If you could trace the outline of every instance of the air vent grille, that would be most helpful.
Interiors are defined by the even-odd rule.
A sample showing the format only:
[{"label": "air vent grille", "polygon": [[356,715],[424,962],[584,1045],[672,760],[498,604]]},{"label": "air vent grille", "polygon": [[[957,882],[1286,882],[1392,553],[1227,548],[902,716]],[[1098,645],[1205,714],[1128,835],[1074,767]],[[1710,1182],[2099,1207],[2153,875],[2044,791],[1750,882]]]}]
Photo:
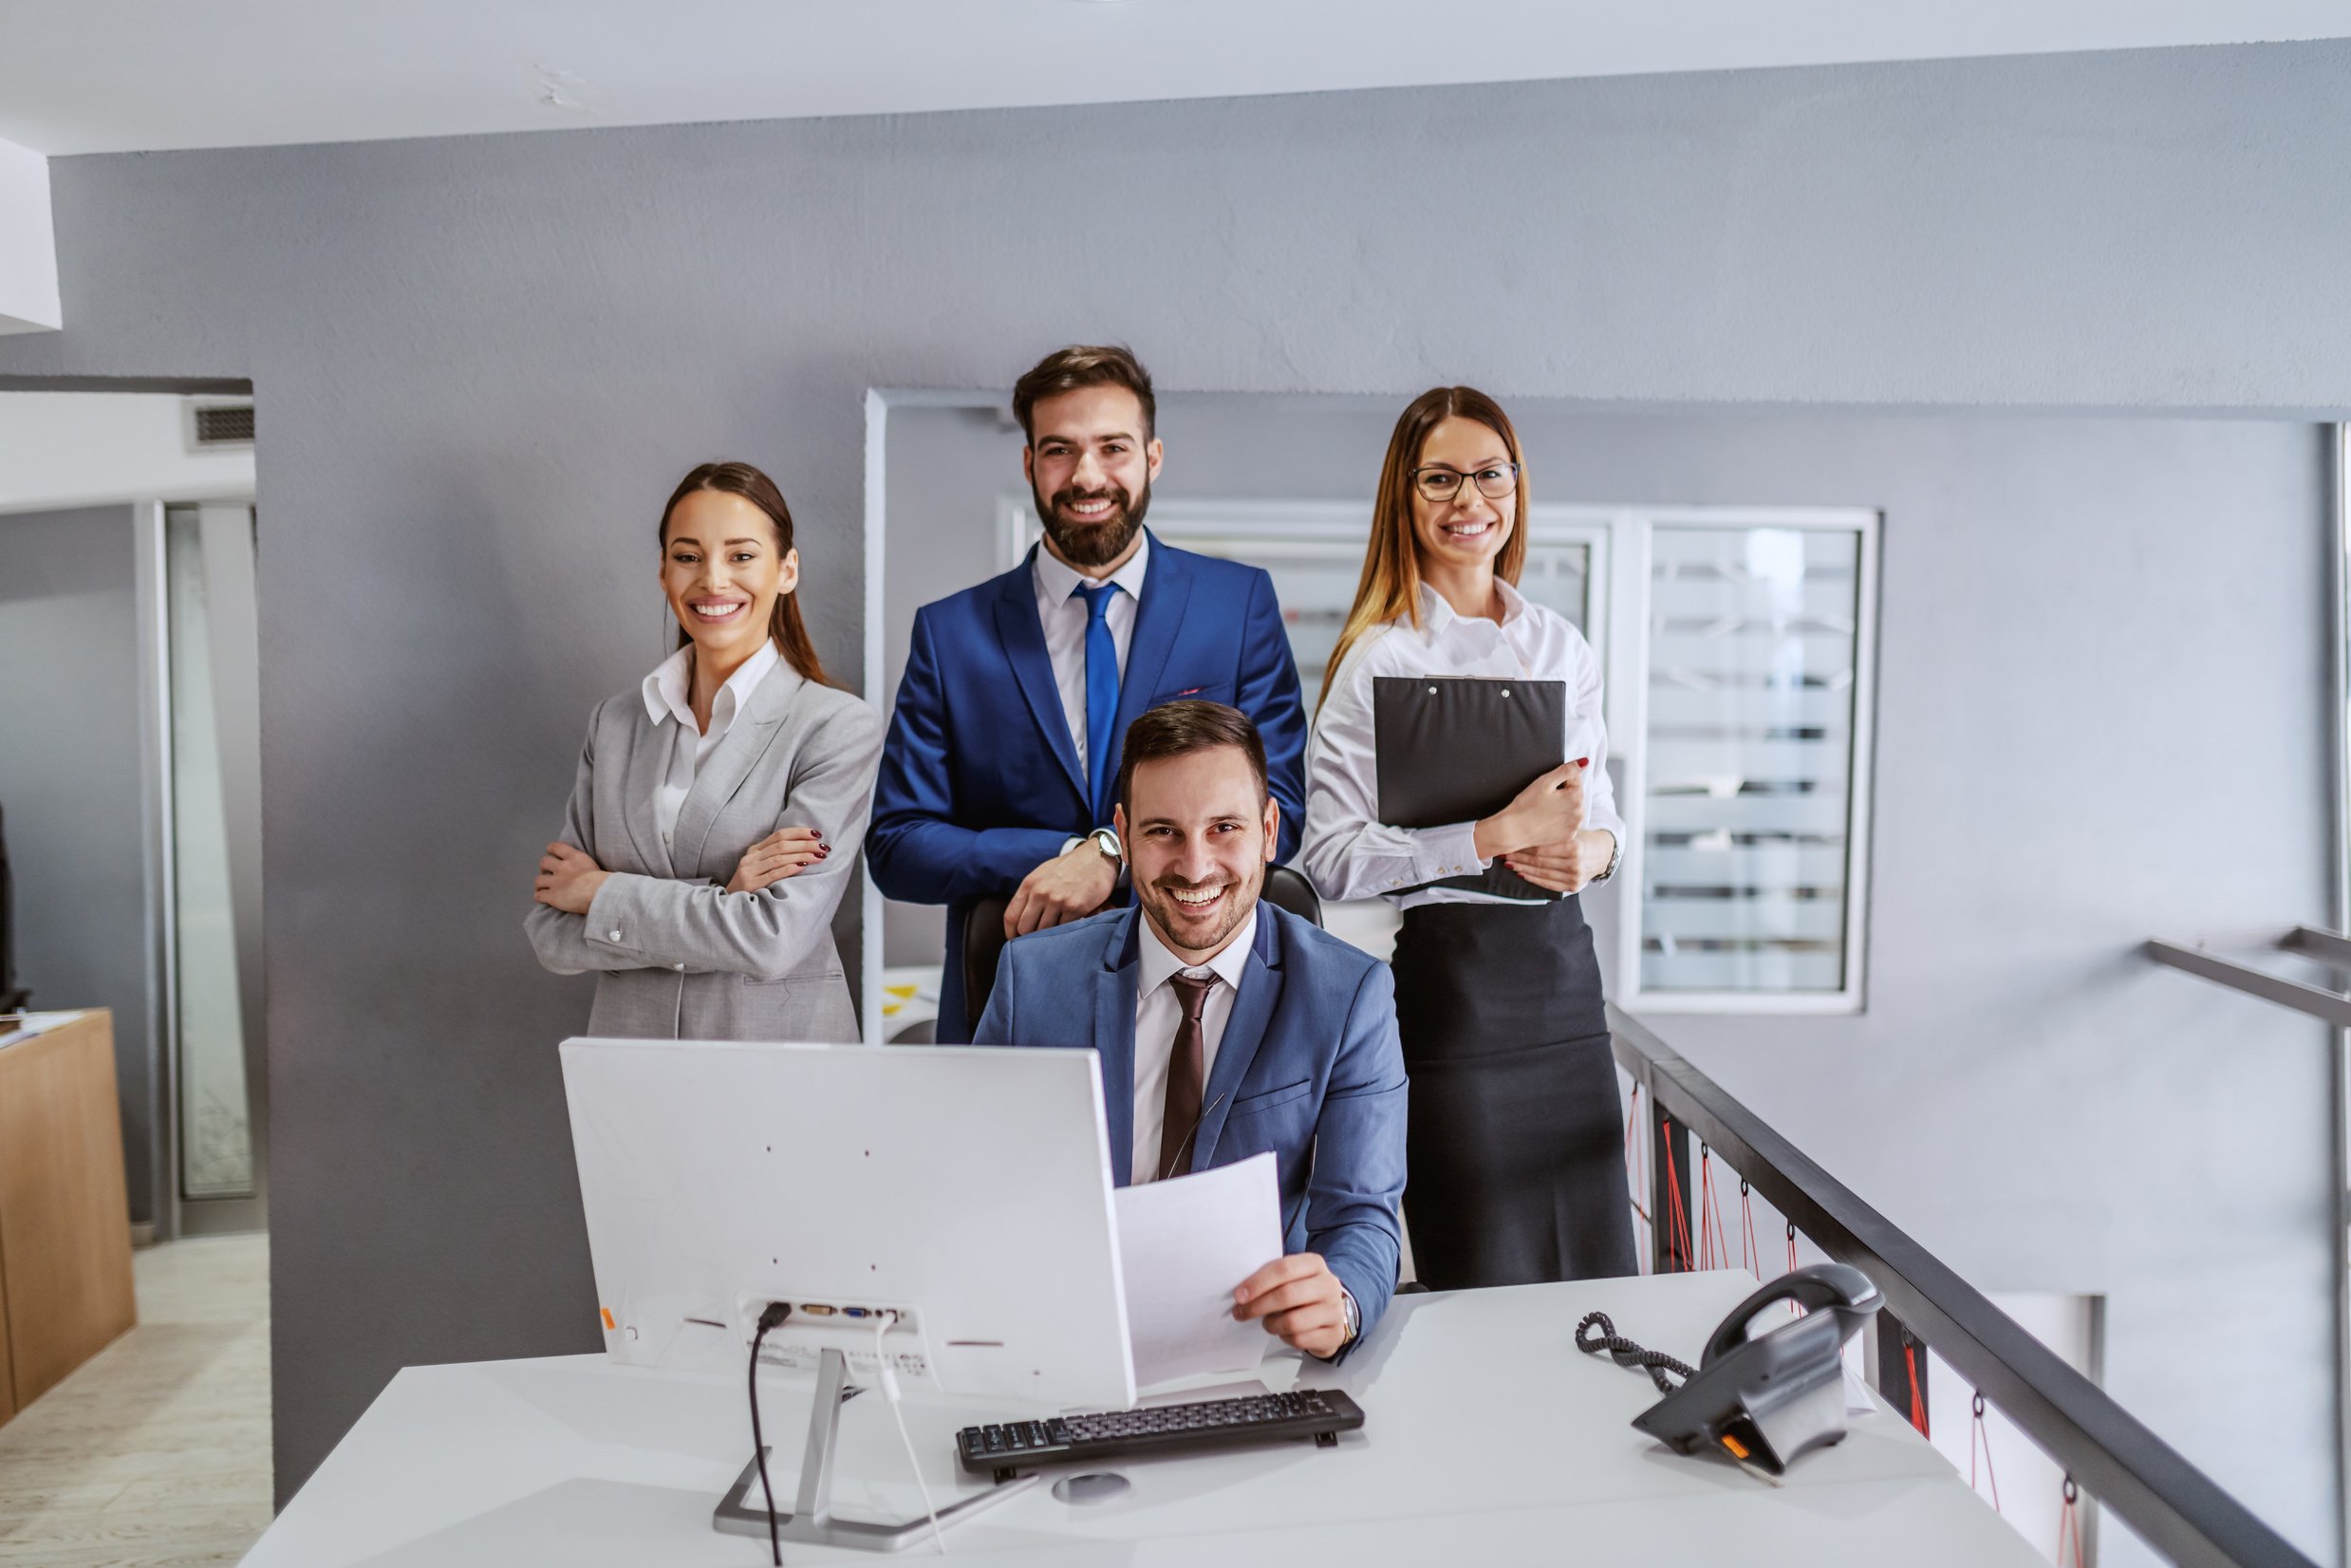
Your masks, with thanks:
[{"label": "air vent grille", "polygon": [[194,410],[196,443],[201,447],[233,444],[249,444],[254,441],[254,407],[250,404],[241,405],[199,406]]}]

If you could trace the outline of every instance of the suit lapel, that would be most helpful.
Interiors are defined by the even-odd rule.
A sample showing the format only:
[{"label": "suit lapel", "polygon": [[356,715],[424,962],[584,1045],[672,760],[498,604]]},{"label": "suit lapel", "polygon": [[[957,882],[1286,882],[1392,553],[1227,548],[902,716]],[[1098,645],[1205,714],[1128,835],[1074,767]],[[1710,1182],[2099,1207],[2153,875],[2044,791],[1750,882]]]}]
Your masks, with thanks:
[{"label": "suit lapel", "polygon": [[1033,567],[1036,546],[1020,567],[998,580],[1004,585],[996,602],[995,616],[998,632],[1017,684],[1036,723],[1081,801],[1090,798],[1087,783],[1061,702],[1036,607]]},{"label": "suit lapel", "polygon": [[1185,612],[1193,578],[1184,553],[1167,549],[1153,533],[1143,592],[1138,601],[1137,617],[1122,680],[1113,743],[1105,778],[1115,778],[1123,757],[1123,738],[1129,724],[1146,710],[1159,684]]},{"label": "suit lapel", "polygon": [[1139,980],[1137,911],[1129,908],[1121,920],[1111,923],[1103,954],[1103,964],[1095,979],[1093,1039],[1099,1059],[1105,1093],[1106,1124],[1115,1185],[1124,1187],[1131,1183],[1134,1103],[1134,1049],[1136,989]]},{"label": "suit lapel", "polygon": [[[677,720],[660,724],[647,716],[632,725],[630,749],[625,763],[622,786],[622,817],[625,830],[641,864],[649,874],[667,878],[675,875],[670,857],[660,831],[654,797],[665,779]],[[643,716],[642,701],[636,712]]]},{"label": "suit lapel", "polygon": [[699,868],[705,842],[719,812],[739,791],[753,767],[765,752],[806,679],[780,661],[759,683],[700,768],[681,806],[674,835],[673,867]]},{"label": "suit lapel", "polygon": [[1215,1163],[1216,1148],[1238,1091],[1254,1061],[1279,999],[1283,981],[1278,915],[1272,905],[1259,900],[1251,954],[1203,1092],[1206,1096],[1192,1167],[1196,1171],[1210,1168]]}]

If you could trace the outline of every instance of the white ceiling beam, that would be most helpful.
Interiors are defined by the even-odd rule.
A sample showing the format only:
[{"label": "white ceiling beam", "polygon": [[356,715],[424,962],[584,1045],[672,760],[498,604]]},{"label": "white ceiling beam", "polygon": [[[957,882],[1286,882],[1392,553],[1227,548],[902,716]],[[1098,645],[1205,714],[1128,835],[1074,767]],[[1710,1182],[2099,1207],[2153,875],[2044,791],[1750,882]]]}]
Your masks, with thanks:
[{"label": "white ceiling beam", "polygon": [[2351,34],[2351,0],[1969,0],[1966,5],[1853,0],[1133,0],[1126,5],[1032,0],[673,0],[660,7],[558,0],[402,0],[397,5],[320,5],[317,0],[238,0],[233,5],[156,5],[153,0],[0,1],[0,137],[52,156],[652,124],[1185,99],[1521,80],[2273,41]]},{"label": "white ceiling beam", "polygon": [[0,334],[59,329],[63,324],[47,159],[40,154],[8,141],[0,141]]}]

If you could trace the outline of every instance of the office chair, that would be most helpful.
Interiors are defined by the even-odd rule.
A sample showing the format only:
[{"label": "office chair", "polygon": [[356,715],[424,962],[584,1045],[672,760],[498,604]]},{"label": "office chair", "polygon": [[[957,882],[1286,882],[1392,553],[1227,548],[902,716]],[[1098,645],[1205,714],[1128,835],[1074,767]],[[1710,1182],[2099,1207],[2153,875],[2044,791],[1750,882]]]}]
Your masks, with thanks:
[{"label": "office chair", "polygon": [[[977,902],[967,914],[961,958],[968,1027],[974,1030],[985,1010],[1005,942],[1001,925],[1010,900],[991,895]],[[1274,866],[1267,870],[1260,898],[1317,925],[1321,926],[1320,901],[1313,887],[1303,875],[1288,866]]]},{"label": "office chair", "polygon": [[29,999],[29,992],[16,985],[13,958],[13,890],[6,842],[4,813],[0,813],[0,1014],[21,1011]]}]

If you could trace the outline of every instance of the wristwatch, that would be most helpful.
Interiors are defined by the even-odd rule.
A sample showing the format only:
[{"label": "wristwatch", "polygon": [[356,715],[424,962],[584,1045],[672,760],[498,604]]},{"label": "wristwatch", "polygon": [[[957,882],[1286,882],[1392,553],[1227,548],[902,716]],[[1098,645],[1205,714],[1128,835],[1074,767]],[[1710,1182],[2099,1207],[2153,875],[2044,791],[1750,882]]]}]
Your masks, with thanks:
[{"label": "wristwatch", "polygon": [[1618,869],[1623,854],[1623,840],[1616,834],[1611,831],[1612,847],[1612,856],[1606,868],[1591,881],[1595,884],[1609,880]]},{"label": "wristwatch", "polygon": [[1124,872],[1126,868],[1126,849],[1119,846],[1119,833],[1111,828],[1095,828],[1092,832],[1078,832],[1072,834],[1060,844],[1060,853],[1068,853],[1089,840],[1103,852],[1103,857]]},{"label": "wristwatch", "polygon": [[1342,1285],[1342,1313],[1345,1336],[1341,1346],[1342,1350],[1351,1345],[1360,1336],[1360,1311],[1352,1294]]}]

